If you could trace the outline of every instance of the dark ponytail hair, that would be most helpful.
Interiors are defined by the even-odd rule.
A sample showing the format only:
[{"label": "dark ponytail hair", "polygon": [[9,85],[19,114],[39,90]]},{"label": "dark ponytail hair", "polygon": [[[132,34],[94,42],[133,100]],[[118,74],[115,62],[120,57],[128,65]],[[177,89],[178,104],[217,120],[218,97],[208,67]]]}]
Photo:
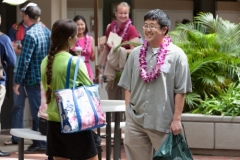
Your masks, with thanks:
[{"label": "dark ponytail hair", "polygon": [[52,90],[50,85],[52,80],[52,66],[54,59],[54,55],[59,51],[69,46],[68,41],[69,37],[73,37],[76,36],[77,32],[77,26],[75,22],[71,20],[58,20],[53,24],[51,36],[51,44],[50,49],[48,54],[48,58],[46,72],[47,85],[46,98],[47,104],[49,104],[51,100],[51,98]]},{"label": "dark ponytail hair", "polygon": [[88,32],[88,29],[86,21],[84,17],[80,15],[78,15],[74,17],[73,21],[76,22],[79,20],[82,20],[85,24],[85,29],[84,34],[85,36]]}]

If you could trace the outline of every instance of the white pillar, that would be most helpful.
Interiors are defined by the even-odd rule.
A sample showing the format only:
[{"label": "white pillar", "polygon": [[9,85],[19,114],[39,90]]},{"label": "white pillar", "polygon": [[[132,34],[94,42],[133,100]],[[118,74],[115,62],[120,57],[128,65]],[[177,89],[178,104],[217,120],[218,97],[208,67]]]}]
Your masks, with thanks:
[{"label": "white pillar", "polygon": [[51,24],[53,25],[54,22],[60,19],[66,19],[67,17],[67,0],[46,0],[51,2]]}]

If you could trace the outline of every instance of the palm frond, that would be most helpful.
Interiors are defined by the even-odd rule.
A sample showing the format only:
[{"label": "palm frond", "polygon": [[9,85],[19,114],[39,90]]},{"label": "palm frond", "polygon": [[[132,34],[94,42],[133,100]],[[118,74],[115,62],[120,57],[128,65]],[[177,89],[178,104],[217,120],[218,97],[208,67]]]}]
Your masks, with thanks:
[{"label": "palm frond", "polygon": [[224,28],[223,26],[222,19],[217,16],[216,17],[215,19],[213,15],[214,14],[208,13],[199,13],[198,16],[194,17],[194,21],[195,23],[199,23],[206,27],[207,34],[208,33],[215,33],[224,32]]},{"label": "palm frond", "polygon": [[197,95],[199,94],[192,92],[194,93],[190,93],[186,95],[185,100],[185,104],[187,107],[186,109],[185,107],[185,112],[188,112],[190,107],[191,109],[195,108],[200,104],[202,100],[200,96],[201,95]]}]

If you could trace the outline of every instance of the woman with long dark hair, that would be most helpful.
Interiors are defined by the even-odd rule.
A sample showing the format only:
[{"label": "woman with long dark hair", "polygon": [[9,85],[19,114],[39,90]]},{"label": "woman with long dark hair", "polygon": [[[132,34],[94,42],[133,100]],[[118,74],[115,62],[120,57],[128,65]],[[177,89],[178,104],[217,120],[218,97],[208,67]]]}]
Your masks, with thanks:
[{"label": "woman with long dark hair", "polygon": [[[53,156],[55,160],[65,160],[69,159],[88,160],[98,160],[97,155],[97,151],[92,131],[85,131],[74,133],[69,134],[61,133],[60,117],[55,98],[54,90],[64,89],[66,81],[66,73],[68,61],[72,55],[68,51],[73,47],[77,40],[77,32],[78,34],[77,26],[75,22],[71,20],[59,20],[54,23],[52,29],[51,42],[50,52],[49,50],[48,56],[43,59],[41,66],[41,70],[42,82],[46,95],[46,101],[48,105],[47,114],[48,114],[47,145],[47,149],[46,154],[49,156]],[[82,84],[88,86],[92,84],[88,76],[87,70],[85,65],[81,59],[77,75],[76,84]],[[71,67],[71,71],[73,71],[75,67],[76,63],[78,57],[73,57]],[[73,76],[74,72],[70,72],[70,82],[69,86],[72,87],[73,83]]]}]

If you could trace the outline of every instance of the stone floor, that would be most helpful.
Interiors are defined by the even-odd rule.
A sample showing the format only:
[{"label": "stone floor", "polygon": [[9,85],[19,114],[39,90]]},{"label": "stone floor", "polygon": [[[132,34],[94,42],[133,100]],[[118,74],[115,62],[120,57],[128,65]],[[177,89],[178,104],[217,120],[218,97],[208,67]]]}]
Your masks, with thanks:
[{"label": "stone floor", "polygon": [[[6,131],[1,131],[0,136],[0,150],[7,152],[11,152],[11,153],[10,157],[1,157],[0,160],[17,160],[18,158],[17,149],[17,145],[12,145],[6,146],[2,143],[8,139],[10,139],[9,131],[8,130]],[[194,160],[240,160],[240,157],[233,157],[215,156],[208,156],[194,155]],[[47,158],[48,157],[44,154],[25,154],[24,157],[25,160],[46,160]],[[105,140],[103,139],[102,145],[103,151],[102,156],[102,160],[106,160],[106,158],[105,153],[106,155],[105,148]],[[121,149],[121,160],[127,160],[125,152],[123,146]],[[29,140],[25,140],[25,148],[27,148],[31,143],[31,141]]]}]

